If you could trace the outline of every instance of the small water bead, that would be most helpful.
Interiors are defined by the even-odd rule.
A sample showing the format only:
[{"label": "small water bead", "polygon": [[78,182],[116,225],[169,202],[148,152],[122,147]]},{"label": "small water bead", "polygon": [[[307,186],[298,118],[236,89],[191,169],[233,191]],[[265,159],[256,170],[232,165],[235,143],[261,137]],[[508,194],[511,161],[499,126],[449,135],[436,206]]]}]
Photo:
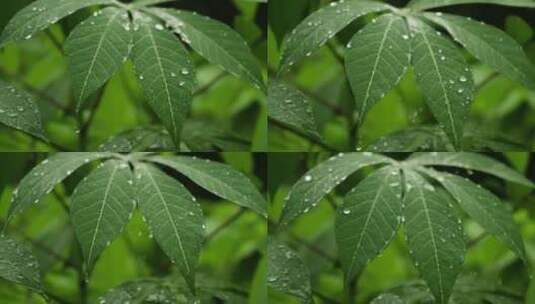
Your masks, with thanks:
[{"label": "small water bead", "polygon": [[351,210],[349,209],[343,209],[342,213],[343,211],[343,214],[347,215],[351,213]]},{"label": "small water bead", "polygon": [[188,75],[190,73],[188,69],[184,68],[181,70],[181,73],[184,75]]},{"label": "small water bead", "polygon": [[458,92],[460,94],[464,92],[464,89],[458,89],[457,93]]},{"label": "small water bead", "polygon": [[467,82],[468,79],[464,76],[461,76],[459,80],[461,82]]},{"label": "small water bead", "polygon": [[402,34],[402,38],[405,40],[408,40],[409,38],[409,36],[405,34],[403,36]]},{"label": "small water bead", "polygon": [[142,75],[140,75],[139,78],[140,80],[144,80],[144,76]]},{"label": "small water bead", "polygon": [[305,181],[308,182],[312,181],[312,176],[308,175],[307,174],[304,178]]},{"label": "small water bead", "polygon": [[156,30],[159,30],[160,31],[164,29],[164,26],[163,25],[158,23],[158,24],[155,25]]}]

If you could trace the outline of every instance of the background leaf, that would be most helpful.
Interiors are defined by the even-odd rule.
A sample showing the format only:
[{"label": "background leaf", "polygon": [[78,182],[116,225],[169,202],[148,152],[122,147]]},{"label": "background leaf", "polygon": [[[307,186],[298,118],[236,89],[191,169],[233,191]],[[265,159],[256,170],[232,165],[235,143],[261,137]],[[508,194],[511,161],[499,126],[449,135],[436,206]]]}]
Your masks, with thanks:
[{"label": "background leaf", "polygon": [[319,140],[321,136],[318,132],[318,128],[315,121],[311,104],[307,97],[301,92],[278,80],[271,80],[268,91],[268,105],[269,117],[275,120],[295,128]]},{"label": "background leaf", "polygon": [[15,87],[12,85],[0,80],[0,122],[8,126],[22,131],[42,139],[46,140],[41,120],[39,108],[37,106],[34,97],[25,91]]},{"label": "background leaf", "polygon": [[452,5],[467,4],[492,4],[509,6],[518,7],[535,7],[535,3],[531,0],[413,0],[407,5],[412,8],[420,10]]},{"label": "background leaf", "polygon": [[533,183],[521,174],[498,161],[486,156],[480,154],[468,152],[445,152],[443,153],[425,153],[419,154],[410,159],[408,163],[412,165],[427,166],[448,166],[457,167],[469,170],[474,170],[483,172],[514,182],[530,187],[534,187]]},{"label": "background leaf", "polygon": [[268,245],[267,249],[268,255],[268,270],[267,277],[268,287],[272,288],[281,292],[292,295],[300,299],[302,303],[312,303],[312,295],[310,277],[309,271],[300,257],[290,248],[272,237],[268,238]]},{"label": "background leaf", "polygon": [[15,241],[2,234],[0,237],[0,277],[6,280],[19,284],[21,284],[39,293],[42,293],[42,289],[39,270],[39,265],[37,260],[29,249]]}]

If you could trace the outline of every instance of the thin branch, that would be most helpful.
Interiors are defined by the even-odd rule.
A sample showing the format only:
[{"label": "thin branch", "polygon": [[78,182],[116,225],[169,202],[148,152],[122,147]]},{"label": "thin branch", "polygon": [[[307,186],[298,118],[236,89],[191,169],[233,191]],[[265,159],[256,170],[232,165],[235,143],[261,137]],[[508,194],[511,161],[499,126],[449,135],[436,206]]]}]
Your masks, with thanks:
[{"label": "thin branch", "polygon": [[279,121],[269,118],[269,123],[274,125],[284,130],[289,131],[313,143],[327,151],[332,152],[336,152],[337,150],[336,148],[332,147],[320,140],[303,132],[289,127],[284,124],[279,122]]},{"label": "thin branch", "polygon": [[305,246],[307,249],[316,254],[331,262],[332,263],[334,267],[339,267],[340,265],[339,261],[334,257],[331,256],[325,252],[321,249],[317,247],[305,240],[291,233],[288,233],[289,237],[294,241],[300,244]]},{"label": "thin branch", "polygon": [[238,211],[233,214],[221,224],[209,233],[206,237],[206,241],[208,241],[214,238],[214,237],[228,226],[235,222],[237,220],[245,213],[246,209],[241,207]]},{"label": "thin branch", "polygon": [[207,91],[220,80],[224,78],[227,74],[223,72],[221,72],[215,77],[206,84],[203,86],[197,89],[193,94],[193,96],[197,96],[202,94],[206,92]]},{"label": "thin branch", "polygon": [[85,151],[87,148],[88,133],[93,122],[98,108],[102,101],[105,87],[101,87],[98,93],[97,98],[89,112],[89,117],[86,122],[83,122],[83,117],[81,111],[78,117],[79,131],[78,129],[79,135],[79,146],[81,151]]},{"label": "thin branch", "polygon": [[65,55],[62,44],[57,39],[51,31],[49,28],[47,31],[45,31],[46,34],[53,44],[58,50],[62,55]]},{"label": "thin branch", "polygon": [[345,61],[343,57],[338,51],[336,46],[332,40],[328,42],[327,45],[329,49],[337,61],[344,67],[345,65]]}]

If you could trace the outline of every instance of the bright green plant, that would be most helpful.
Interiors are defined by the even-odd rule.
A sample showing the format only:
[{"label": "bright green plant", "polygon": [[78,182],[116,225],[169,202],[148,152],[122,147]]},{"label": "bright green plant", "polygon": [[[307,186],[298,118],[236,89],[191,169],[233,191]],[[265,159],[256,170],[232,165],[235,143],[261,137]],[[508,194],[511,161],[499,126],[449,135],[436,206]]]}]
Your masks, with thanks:
[{"label": "bright green plant", "polygon": [[[410,68],[414,69],[416,80],[434,117],[449,140],[441,149],[451,144],[456,149],[462,149],[466,118],[472,102],[475,88],[472,71],[456,41],[476,58],[496,71],[534,91],[535,89],[535,68],[517,41],[499,29],[468,18],[439,12],[426,12],[426,10],[467,3],[485,3],[509,6],[535,8],[535,2],[527,0],[511,1],[461,1],[449,0],[437,1],[413,0],[404,8],[397,8],[385,3],[373,1],[342,0],[333,2],[311,14],[286,35],[282,43],[279,75],[284,74],[300,61],[309,56],[350,24],[359,18],[371,14],[378,16],[355,33],[347,45],[344,56],[346,75],[352,89],[356,105],[354,109],[355,119],[351,136],[357,136],[357,132],[369,110],[397,85]],[[274,83],[270,88],[270,95],[276,95],[283,98],[273,98],[273,104],[291,114],[284,117],[274,111],[269,114],[274,121],[283,123],[305,134],[314,142],[319,142],[313,133],[317,128],[310,115],[304,114],[312,111],[306,103],[296,100],[295,93],[287,93],[291,89],[284,90],[280,83]],[[307,122],[297,125],[297,121]]]},{"label": "bright green plant", "polygon": [[[437,169],[450,167],[479,171],[531,188],[535,185],[525,177],[501,163],[485,156],[473,153],[418,153],[401,162],[383,155],[366,152],[339,154],[321,163],[309,171],[293,185],[285,200],[285,204],[279,222],[279,229],[283,230],[294,220],[317,206],[318,202],[337,186],[358,170],[370,166],[381,167],[366,177],[345,195],[344,202],[337,207],[335,218],[335,236],[338,249],[338,257],[344,272],[345,288],[351,294],[356,278],[371,261],[383,252],[402,226],[413,262],[432,294],[436,303],[448,303],[463,265],[466,249],[463,224],[458,210],[464,211],[489,234],[494,236],[504,244],[524,262],[528,263],[523,241],[510,210],[495,194],[466,178]],[[268,276],[268,285],[274,289],[297,296],[307,303],[312,299],[309,276],[303,261],[289,248],[274,241],[268,248],[269,255],[274,255]],[[405,303],[401,302],[381,302],[377,303]]]},{"label": "bright green plant", "polygon": [[[184,123],[189,114],[193,96],[197,88],[196,71],[185,43],[207,60],[220,66],[226,71],[247,81],[259,89],[264,90],[263,78],[260,65],[243,38],[230,27],[220,22],[190,11],[151,7],[169,0],[141,1],[126,4],[115,0],[40,0],[32,3],[18,12],[6,26],[0,38],[0,48],[9,43],[32,39],[36,34],[62,19],[86,7],[100,5],[101,9],[75,27],[64,43],[63,50],[69,62],[69,71],[75,103],[75,110],[78,114],[106,82],[129,60],[133,63],[136,74],[150,107],[162,122],[176,147],[180,147]],[[21,89],[0,81],[1,94],[0,103],[0,122],[40,138],[45,137],[37,108],[33,99]]]},{"label": "bright green plant", "polygon": [[[209,293],[202,284],[196,284],[197,263],[205,236],[205,227],[202,210],[199,204],[182,183],[164,172],[161,168],[168,168],[183,175],[212,194],[235,203],[240,206],[254,211],[262,216],[266,216],[266,204],[264,198],[245,175],[228,165],[197,157],[147,154],[127,154],[75,152],[55,154],[35,167],[23,178],[14,192],[6,221],[6,227],[17,214],[37,204],[61,182],[83,166],[95,161],[101,161],[99,165],[78,183],[70,197],[69,212],[75,235],[80,245],[84,261],[84,273],[89,277],[99,256],[121,233],[138,207],[154,238],[162,250],[177,268],[185,284],[186,293],[194,297],[198,292]],[[31,251],[3,234],[0,239],[0,277],[25,286],[48,297],[41,284],[38,264]],[[143,300],[150,292],[150,288],[137,296],[130,294],[133,300]],[[166,286],[170,284],[169,280],[155,280],[149,281],[159,286]],[[126,303],[109,295],[113,303]],[[125,287],[118,292],[127,292],[129,288]],[[157,292],[166,292],[163,287]]]}]

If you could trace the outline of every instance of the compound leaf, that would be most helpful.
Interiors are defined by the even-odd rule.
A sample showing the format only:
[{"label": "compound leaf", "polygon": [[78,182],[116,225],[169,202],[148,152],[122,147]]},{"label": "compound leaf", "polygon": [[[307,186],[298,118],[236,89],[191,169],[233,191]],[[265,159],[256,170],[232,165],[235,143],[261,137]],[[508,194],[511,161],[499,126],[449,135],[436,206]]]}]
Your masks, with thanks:
[{"label": "compound leaf", "polygon": [[204,231],[202,210],[194,198],[182,184],[151,165],[145,164],[135,164],[137,194],[140,208],[147,221],[156,240],[163,250],[178,267],[191,289],[195,291],[195,271],[203,240]]},{"label": "compound leaf", "polygon": [[266,201],[249,179],[242,173],[228,165],[206,159],[198,159],[194,157],[178,156],[155,156],[149,158],[149,160],[172,168],[189,178],[197,184],[207,190],[220,197],[252,210],[264,216],[267,214],[266,207]]},{"label": "compound leaf", "polygon": [[218,21],[191,12],[178,10],[166,9],[154,9],[155,14],[165,20],[168,26],[181,36],[183,41],[189,44],[192,48],[209,61],[215,64],[218,64],[224,69],[235,76],[240,77],[250,82],[260,89],[265,90],[265,86],[258,61],[254,56],[246,42],[237,32],[227,25]]},{"label": "compound leaf", "polygon": [[474,170],[484,172],[501,178],[510,181],[530,187],[535,187],[533,183],[525,177],[507,166],[489,157],[475,153],[465,152],[443,152],[441,153],[421,153],[409,160],[408,163],[412,165],[423,166],[446,166],[457,167],[469,170]]},{"label": "compound leaf", "polygon": [[42,139],[45,139],[44,131],[41,121],[40,113],[34,98],[32,95],[5,82],[0,80],[0,123],[4,124],[8,126],[22,131]]},{"label": "compound leaf", "polygon": [[138,152],[161,151],[170,151],[177,150],[167,131],[163,128],[157,127],[144,126],[125,131],[114,136],[109,139],[98,148],[99,151],[115,152]]},{"label": "compound leaf", "polygon": [[147,16],[136,14],[134,20],[134,45],[132,51],[132,59],[134,63],[135,69],[145,94],[151,107],[160,118],[172,137],[176,145],[179,145],[182,126],[190,110],[193,89],[196,85],[194,67],[185,48],[179,40],[161,24]]},{"label": "compound leaf", "polygon": [[412,59],[416,74],[416,79],[430,109],[454,145],[458,148],[461,142],[464,124],[473,96],[473,90],[474,86],[469,67],[462,54],[453,42],[444,37],[422,21],[411,19],[411,30],[413,34]]},{"label": "compound leaf", "polygon": [[418,10],[423,10],[435,8],[439,7],[455,5],[464,4],[491,4],[508,6],[517,7],[535,7],[535,2],[531,0],[412,0],[408,5],[408,7]]},{"label": "compound leaf", "polygon": [[39,0],[32,3],[21,10],[14,16],[6,26],[0,37],[0,47],[9,42],[14,42],[26,39],[30,39],[34,34],[42,30],[55,23],[59,20],[83,8],[94,5],[108,4],[112,4],[114,0],[86,0],[82,1],[78,0]]},{"label": "compound leaf", "polygon": [[23,245],[12,239],[2,234],[0,237],[0,278],[19,284],[21,284],[37,292],[42,293],[42,289],[38,262],[30,250]]},{"label": "compound leaf", "polygon": [[327,194],[350,175],[364,167],[384,163],[390,163],[392,160],[379,154],[366,153],[349,153],[345,154],[341,153],[320,164],[306,173],[291,189],[286,199],[285,204],[280,221],[281,225],[286,225],[293,220],[302,214],[307,212],[312,208]]},{"label": "compound leaf", "polygon": [[306,18],[289,34],[284,38],[281,58],[280,71],[284,71],[314,51],[325,43],[331,38],[357,18],[370,13],[383,11],[389,9],[388,5],[379,2],[362,0],[343,0],[341,1],[333,2],[313,13]]},{"label": "compound leaf", "polygon": [[122,65],[124,61],[128,58],[132,36],[130,29],[130,24],[128,13],[124,10],[111,7],[102,10],[96,13],[75,27],[65,42],[64,48],[66,54],[69,59],[69,70],[72,80],[74,94],[77,104],[77,110],[80,110],[83,102],[109,79]]},{"label": "compound leaf", "polygon": [[335,223],[335,232],[339,256],[346,275],[346,282],[351,282],[355,276],[363,270],[367,263],[381,253],[387,246],[394,236],[401,222],[402,210],[402,195],[401,176],[399,169],[392,166],[388,166],[377,171],[368,176],[346,195],[342,206],[337,212]]},{"label": "compound leaf", "polygon": [[511,211],[491,192],[469,180],[458,176],[447,173],[440,173],[430,169],[426,169],[422,171],[428,174],[440,182],[451,194],[457,201],[463,210],[465,211],[488,232],[495,236],[509,247],[515,254],[527,262],[524,245],[519,230],[514,221]]},{"label": "compound leaf", "polygon": [[56,184],[60,183],[64,179],[81,166],[95,160],[102,158],[110,157],[112,155],[108,153],[76,152],[70,152],[68,153],[58,153],[45,160],[36,166],[23,178],[14,192],[10,208],[8,212],[8,221],[17,213],[21,212],[33,204],[37,204],[42,197],[52,191]]},{"label": "compound leaf", "polygon": [[461,222],[455,215],[455,211],[450,202],[451,198],[441,190],[436,189],[416,172],[409,170],[404,170],[406,179],[406,191],[404,213],[406,221],[405,225],[408,245],[412,257],[419,272],[426,282],[434,296],[437,303],[442,304],[447,303],[457,277],[461,270],[465,253],[465,247]]},{"label": "compound leaf", "polygon": [[135,200],[133,182],[133,175],[128,164],[120,160],[108,160],[93,171],[77,185],[71,196],[70,216],[76,236],[81,246],[88,272],[92,269],[95,262],[100,254],[120,233],[132,215],[135,207]]},{"label": "compound leaf", "polygon": [[292,295],[300,299],[304,303],[312,303],[312,295],[310,277],[309,271],[301,258],[290,248],[286,245],[272,237],[269,237],[267,250],[268,256],[268,270],[267,279],[268,287],[286,294]]},{"label": "compound leaf", "polygon": [[429,19],[447,29],[449,33],[477,58],[491,67],[504,74],[508,77],[523,84],[531,89],[535,90],[535,67],[530,61],[519,44],[511,37],[502,31],[495,27],[477,22],[464,17],[442,14],[434,14],[426,13],[425,16]]},{"label": "compound leaf", "polygon": [[310,102],[306,96],[298,90],[287,85],[281,81],[277,80],[271,80],[268,90],[268,103],[269,117],[275,120],[287,125],[313,137],[319,139],[321,138],[315,120]]},{"label": "compound leaf", "polygon": [[178,301],[176,293],[172,290],[167,282],[154,279],[140,279],[138,280],[126,282],[107,291],[105,295],[99,299],[97,303],[112,304],[122,304],[127,303],[138,304],[152,302],[156,299],[162,303],[183,303]]},{"label": "compound leaf", "polygon": [[345,59],[345,63],[348,79],[353,91],[357,106],[356,110],[358,114],[359,123],[362,123],[366,114],[371,107],[385,96],[396,85],[407,70],[410,64],[410,49],[409,32],[404,19],[401,17],[388,14],[376,19],[354,35],[349,44]]}]

